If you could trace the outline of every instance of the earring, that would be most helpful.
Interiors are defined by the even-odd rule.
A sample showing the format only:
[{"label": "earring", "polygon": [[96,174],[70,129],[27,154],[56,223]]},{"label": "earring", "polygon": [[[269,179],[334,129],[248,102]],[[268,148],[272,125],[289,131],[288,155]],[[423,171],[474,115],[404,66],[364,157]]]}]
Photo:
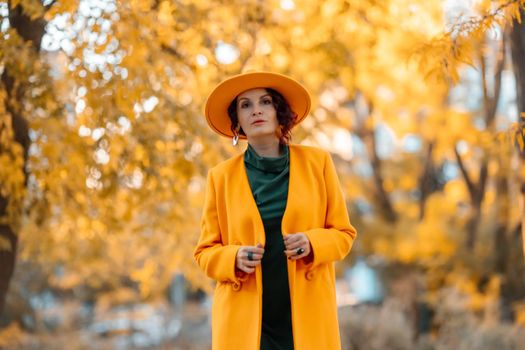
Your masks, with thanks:
[{"label": "earring", "polygon": [[237,125],[234,131],[234,135],[232,141],[233,146],[237,146],[239,140],[240,126],[241,125]]}]

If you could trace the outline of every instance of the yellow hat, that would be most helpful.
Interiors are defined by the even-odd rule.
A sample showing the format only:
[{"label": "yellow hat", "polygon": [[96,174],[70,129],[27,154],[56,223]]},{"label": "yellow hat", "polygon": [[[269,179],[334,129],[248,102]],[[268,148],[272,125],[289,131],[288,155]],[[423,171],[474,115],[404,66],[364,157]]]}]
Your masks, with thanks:
[{"label": "yellow hat", "polygon": [[[205,115],[208,123],[214,131],[223,136],[230,137],[234,136],[231,130],[231,121],[228,115],[228,108],[232,101],[240,94],[245,91],[256,88],[270,88],[275,90],[282,94],[290,106],[293,112],[297,114],[295,125],[301,122],[307,115],[310,109],[311,102],[309,94],[305,87],[296,81],[284,75],[270,72],[248,72],[230,77],[217,85],[208,97],[205,108]],[[246,138],[243,134],[240,138]]]}]

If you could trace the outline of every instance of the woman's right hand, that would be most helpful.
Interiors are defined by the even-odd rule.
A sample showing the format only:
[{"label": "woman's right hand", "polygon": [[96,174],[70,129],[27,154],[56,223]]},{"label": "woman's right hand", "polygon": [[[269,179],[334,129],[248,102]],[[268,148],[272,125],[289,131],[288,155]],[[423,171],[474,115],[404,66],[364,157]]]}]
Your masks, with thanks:
[{"label": "woman's right hand", "polygon": [[255,246],[243,246],[237,251],[236,260],[236,268],[244,272],[249,274],[254,272],[257,265],[260,265],[264,253],[264,249],[262,244],[259,243]]}]

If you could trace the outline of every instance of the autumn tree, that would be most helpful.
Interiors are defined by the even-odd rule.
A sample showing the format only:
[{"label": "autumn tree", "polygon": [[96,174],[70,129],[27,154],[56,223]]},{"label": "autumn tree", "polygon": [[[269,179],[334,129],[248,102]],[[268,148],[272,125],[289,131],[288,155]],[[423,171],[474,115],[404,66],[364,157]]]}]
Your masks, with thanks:
[{"label": "autumn tree", "polygon": [[[517,206],[510,205],[518,201],[517,193],[518,173],[521,173],[513,160],[523,149],[522,135],[523,125],[520,117],[519,123],[507,124],[507,130],[503,132],[496,130],[496,123],[502,124],[498,109],[501,94],[503,70],[512,67],[516,78],[518,106],[518,112],[522,110],[520,92],[522,81],[520,70],[523,54],[520,50],[519,34],[523,27],[521,20],[525,3],[521,1],[483,1],[478,3],[475,16],[461,18],[452,25],[450,30],[432,42],[426,49],[433,51],[434,64],[426,67],[434,67],[429,74],[455,84],[459,82],[461,69],[467,64],[478,69],[481,85],[481,109],[477,120],[482,122],[483,128],[477,127],[472,134],[475,138],[461,137],[468,142],[469,150],[461,156],[458,144],[454,145],[454,152],[469,196],[470,212],[466,225],[467,234],[465,247],[479,257],[482,246],[492,246],[483,260],[484,267],[480,268],[473,254],[467,261],[473,264],[471,268],[484,277],[478,280],[479,286],[491,278],[501,278],[502,314],[503,318],[511,318],[513,303],[523,298],[525,287],[520,276],[524,273],[523,248],[523,239],[516,219],[523,220],[523,211],[518,215]],[[506,54],[507,50],[512,52],[512,66]],[[468,164],[464,161],[465,155],[475,159]]]},{"label": "autumn tree", "polygon": [[[2,35],[0,54],[0,60],[2,68],[1,77],[0,102],[0,216],[3,220],[0,224],[0,314],[3,309],[6,294],[15,264],[21,211],[27,182],[25,170],[29,146],[29,130],[24,103],[34,108],[41,107],[43,101],[38,99],[53,98],[44,92],[48,87],[45,77],[45,67],[35,61],[39,52],[46,22],[39,16],[34,16],[40,11],[45,11],[44,7],[37,3],[37,7],[23,7],[19,4],[8,2],[7,7],[3,4],[3,10],[9,9],[8,14],[3,21],[9,20],[10,30]],[[43,90],[31,99],[32,91]]]},{"label": "autumn tree", "polygon": [[[43,267],[53,287],[68,289],[86,285],[94,290],[108,290],[120,286],[139,286],[143,298],[162,292],[176,270],[185,270],[192,280],[191,252],[198,230],[199,200],[206,163],[215,162],[226,153],[205,128],[200,113],[204,90],[223,75],[217,67],[201,71],[198,64],[212,56],[211,48],[200,50],[199,43],[205,40],[215,41],[208,30],[200,30],[193,16],[203,10],[192,4],[179,8],[175,17],[175,7],[168,2],[108,2],[103,6],[73,1],[38,2],[28,1],[2,2],[4,29],[0,48],[2,67],[2,168],[2,190],[7,216],[3,227],[2,300],[13,268],[17,238],[25,237],[21,258],[36,261]],[[30,137],[32,143],[25,167],[21,142],[26,148]],[[40,44],[45,34],[52,43],[44,50]],[[20,216],[22,203],[28,212]],[[29,171],[25,181],[22,173],[24,169]],[[197,286],[201,278],[193,277]]]},{"label": "autumn tree", "polygon": [[[511,162],[503,146],[493,150],[501,76],[505,69],[504,42],[487,40],[488,22],[498,18],[515,19],[520,0],[480,10],[482,21],[475,20],[442,35],[445,23],[441,1],[268,1],[105,1],[103,5],[85,1],[19,1],[3,2],[4,21],[0,51],[2,75],[0,116],[2,123],[0,179],[10,227],[2,254],[12,263],[0,266],[7,271],[3,282],[10,280],[17,238],[21,241],[19,259],[40,265],[53,288],[78,291],[88,299],[123,288],[144,298],[156,297],[166,288],[174,271],[182,271],[197,286],[206,287],[204,276],[196,271],[190,255],[199,232],[199,219],[206,169],[242,149],[208,131],[201,109],[209,89],[226,76],[252,69],[268,69],[292,75],[306,85],[313,97],[312,114],[294,132],[294,142],[319,145],[333,151],[354,222],[362,232],[354,250],[355,254],[379,254],[392,263],[410,264],[429,272],[428,290],[456,280],[450,270],[466,261],[472,269],[468,289],[480,281],[479,275],[494,277],[493,252],[505,246],[510,255],[513,240],[505,239],[515,223],[515,209],[507,204],[514,198]],[[453,107],[451,100],[454,79],[458,82],[465,62],[475,65],[484,78],[479,85],[483,95],[480,109],[465,111]],[[479,225],[479,218],[489,221],[496,210],[509,226]],[[25,167],[23,149],[29,150]],[[477,128],[478,119],[486,124]],[[502,229],[506,235],[493,233]]]},{"label": "autumn tree", "polygon": [[[522,168],[524,166],[525,148],[525,25],[522,21],[525,14],[523,8],[513,23],[511,33],[511,45],[513,64],[517,84],[517,97],[519,117],[519,123],[517,128],[515,128],[515,144],[520,153],[522,165]],[[525,253],[525,180],[522,172],[521,179],[521,186],[520,190],[522,194],[522,211],[521,231],[523,242],[523,250]]]}]

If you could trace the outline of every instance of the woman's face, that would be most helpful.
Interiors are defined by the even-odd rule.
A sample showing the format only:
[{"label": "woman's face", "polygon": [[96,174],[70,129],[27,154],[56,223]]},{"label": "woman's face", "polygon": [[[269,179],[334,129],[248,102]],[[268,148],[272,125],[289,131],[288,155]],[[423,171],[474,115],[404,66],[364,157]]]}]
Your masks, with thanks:
[{"label": "woman's face", "polygon": [[237,98],[237,114],[240,125],[249,140],[251,139],[265,137],[273,137],[277,138],[276,131],[279,125],[276,113],[271,96],[264,88],[256,88],[241,93]]}]

